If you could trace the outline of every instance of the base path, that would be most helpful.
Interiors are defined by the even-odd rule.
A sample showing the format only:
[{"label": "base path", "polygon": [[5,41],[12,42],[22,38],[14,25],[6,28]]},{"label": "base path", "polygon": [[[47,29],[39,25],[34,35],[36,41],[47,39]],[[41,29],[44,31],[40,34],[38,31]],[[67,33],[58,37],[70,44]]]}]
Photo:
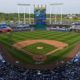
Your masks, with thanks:
[{"label": "base path", "polygon": [[[77,44],[75,48],[73,48],[73,49],[69,54],[67,57],[64,57],[65,59],[63,63],[61,62],[63,61],[56,61],[52,63],[48,64],[33,64],[25,63],[15,58],[11,55],[12,54],[8,52],[6,47],[2,44],[0,42],[0,51],[2,54],[0,55],[3,55],[5,60],[9,62],[13,65],[16,65],[21,67],[21,66],[26,68],[27,69],[52,69],[56,67],[57,66],[62,65],[71,60],[75,57],[75,56],[80,50],[80,42],[78,45]],[[16,63],[16,61],[19,61],[19,63]],[[35,55],[34,59],[36,57]],[[42,58],[42,57],[41,56],[41,58]],[[46,58],[46,57],[45,56],[45,58]]]},{"label": "base path", "polygon": [[26,41],[22,41],[14,44],[13,46],[20,50],[23,48],[32,44],[40,42],[48,44],[53,46],[57,48],[56,49],[51,51],[45,54],[48,55],[49,55],[56,52],[56,51],[61,50],[68,46],[68,44],[66,44],[66,43],[54,40],[24,40]]}]

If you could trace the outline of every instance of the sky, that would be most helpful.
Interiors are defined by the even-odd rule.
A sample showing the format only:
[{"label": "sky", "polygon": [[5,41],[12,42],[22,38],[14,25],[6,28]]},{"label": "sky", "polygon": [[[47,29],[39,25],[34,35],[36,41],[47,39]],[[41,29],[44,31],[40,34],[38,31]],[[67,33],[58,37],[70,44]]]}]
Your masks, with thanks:
[{"label": "sky", "polygon": [[[45,5],[46,3],[47,7],[47,13],[49,13],[51,8],[49,7],[51,7],[50,4],[54,3],[52,4],[57,3],[63,3],[63,5],[59,6],[61,5],[55,6],[53,6],[52,9],[52,13],[60,13],[61,10],[59,9],[62,9],[62,13],[68,13],[73,14],[78,13],[79,15],[80,11],[80,0],[0,0],[0,12],[10,13],[14,13],[17,12],[17,5],[18,3],[27,4],[31,4],[30,9],[31,7],[31,11],[32,13],[34,8],[33,7],[34,3],[36,5],[40,4],[39,5],[43,4],[41,5]],[[20,12],[23,12],[23,7],[20,7]],[[28,11],[28,7],[26,7],[26,14]]]}]

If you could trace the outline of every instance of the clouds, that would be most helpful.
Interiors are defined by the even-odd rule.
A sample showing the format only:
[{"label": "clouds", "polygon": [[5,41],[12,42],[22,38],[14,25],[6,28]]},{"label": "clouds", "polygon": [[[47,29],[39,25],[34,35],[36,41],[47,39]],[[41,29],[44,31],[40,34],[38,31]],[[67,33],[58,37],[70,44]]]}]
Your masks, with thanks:
[{"label": "clouds", "polygon": [[[80,0],[0,0],[0,12],[17,12],[17,4],[20,3],[24,3],[28,4],[26,3],[34,5],[32,4],[44,4],[42,5],[47,4],[48,4],[47,10],[48,8],[47,12],[49,9],[49,4],[54,3],[64,3],[64,5],[62,7],[64,13],[80,13],[80,8],[79,10],[80,6]],[[32,7],[31,6],[31,8],[32,8]]]}]

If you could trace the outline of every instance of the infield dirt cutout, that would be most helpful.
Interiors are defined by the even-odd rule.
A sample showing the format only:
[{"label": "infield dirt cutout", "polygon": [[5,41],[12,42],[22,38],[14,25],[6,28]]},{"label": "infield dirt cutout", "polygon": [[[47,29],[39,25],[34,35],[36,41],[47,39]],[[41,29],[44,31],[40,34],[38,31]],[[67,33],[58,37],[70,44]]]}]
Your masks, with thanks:
[{"label": "infield dirt cutout", "polygon": [[[27,40],[19,42],[18,42],[12,45],[14,46],[14,47],[20,50],[25,51],[21,49],[32,44],[40,42],[45,43],[49,45],[55,46],[56,48],[56,49],[49,52],[44,55],[49,55],[54,53],[59,50],[61,50],[68,46],[68,44],[66,44],[66,43],[54,40]],[[37,47],[37,49],[43,49],[43,47]]]},{"label": "infield dirt cutout", "polygon": [[[76,44],[76,45],[73,49],[68,55],[69,56],[66,56],[64,61],[65,63],[60,62],[56,62],[56,61],[50,64],[45,65],[47,64],[37,64],[39,65],[31,64],[26,64],[28,63],[24,64],[24,62],[20,61],[20,63],[16,64],[15,62],[18,60],[19,61],[18,59],[15,59],[6,49],[4,45],[0,43],[0,51],[2,51],[2,55],[6,57],[4,57],[5,59],[5,60],[9,61],[9,62],[13,64],[11,65],[15,64],[14,65],[25,67],[27,70],[27,68],[32,69],[52,69],[56,67],[57,66],[64,64],[68,61],[71,61],[76,55],[80,50],[80,43]],[[46,56],[43,55],[42,57],[40,54],[39,59],[41,58],[46,59]],[[33,58],[35,59],[36,57],[38,60],[38,56],[34,56]]]},{"label": "infield dirt cutout", "polygon": [[[57,51],[61,50],[68,46],[68,44],[66,44],[66,43],[54,40],[27,40],[19,42],[18,42],[14,44],[13,43],[13,47],[17,48],[17,49],[22,51],[27,54],[32,56],[33,60],[40,62],[42,62],[46,60],[48,55],[50,55],[56,52]],[[39,55],[40,54],[34,55],[34,54],[23,49],[25,47],[31,45],[35,43],[39,43],[40,42],[45,43],[49,45],[53,45],[52,46],[57,48],[55,49],[54,49],[49,52],[48,52],[44,55],[45,54]],[[38,47],[38,49],[42,49],[44,47]]]}]

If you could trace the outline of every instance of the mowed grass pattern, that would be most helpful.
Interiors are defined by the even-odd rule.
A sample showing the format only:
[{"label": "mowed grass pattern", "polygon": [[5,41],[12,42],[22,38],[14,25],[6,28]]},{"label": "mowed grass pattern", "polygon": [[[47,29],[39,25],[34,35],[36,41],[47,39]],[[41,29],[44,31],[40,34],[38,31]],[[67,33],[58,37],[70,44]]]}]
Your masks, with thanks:
[{"label": "mowed grass pattern", "polygon": [[20,58],[19,59],[24,61],[27,62],[31,63],[35,63],[30,56],[26,55],[27,56],[23,55],[23,53],[17,50],[14,51],[14,49],[11,45],[17,42],[25,40],[41,39],[56,40],[64,42],[70,45],[66,48],[57,52],[56,53],[49,56],[48,55],[48,60],[45,62],[46,64],[52,62],[56,60],[62,60],[63,59],[62,56],[67,56],[70,52],[75,46],[76,44],[80,42],[80,33],[72,32],[65,32],[51,31],[35,31],[31,32],[13,32],[9,34],[1,34],[0,37],[0,42],[4,44],[9,52],[15,57],[16,55],[16,58]]},{"label": "mowed grass pattern", "polygon": [[[30,52],[34,55],[34,54],[39,55],[45,55],[49,52],[57,48],[53,46],[45,43],[39,42],[37,43],[35,43],[30,45],[23,48],[24,50]],[[38,47],[41,47],[43,49],[38,49]]]}]

